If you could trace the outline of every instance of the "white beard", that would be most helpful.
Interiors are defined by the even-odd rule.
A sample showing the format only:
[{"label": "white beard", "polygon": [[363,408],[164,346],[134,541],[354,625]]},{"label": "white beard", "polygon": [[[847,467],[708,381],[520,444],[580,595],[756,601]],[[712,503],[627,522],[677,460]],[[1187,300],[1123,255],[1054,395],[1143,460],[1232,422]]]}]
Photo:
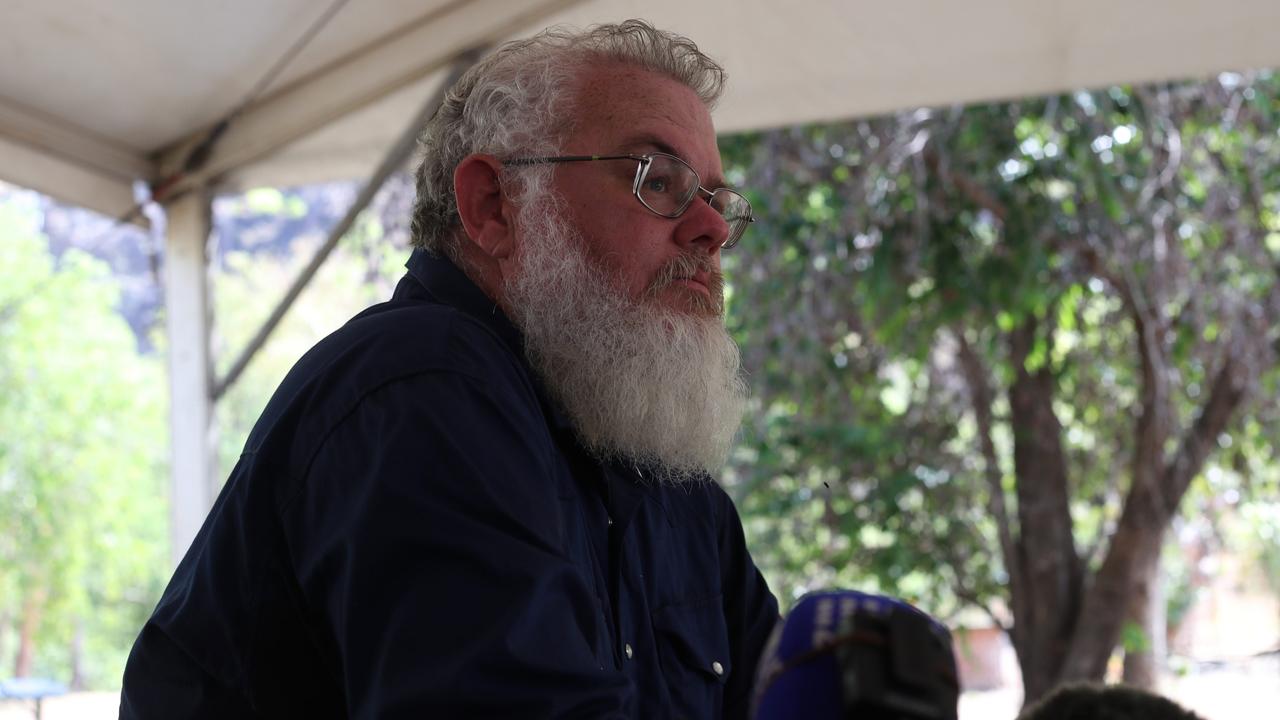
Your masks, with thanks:
[{"label": "white beard", "polygon": [[563,218],[556,197],[548,193],[528,198],[520,213],[521,239],[516,258],[516,271],[503,288],[513,321],[524,334],[527,356],[554,401],[567,413],[585,450],[601,461],[619,460],[647,468],[659,482],[681,483],[714,475],[726,461],[746,408],[748,391],[742,375],[738,348],[725,329],[719,286],[712,288],[714,302],[705,303],[697,315],[666,308],[654,297],[666,281],[659,279],[642,300],[631,299],[617,280],[584,253],[584,240]]}]

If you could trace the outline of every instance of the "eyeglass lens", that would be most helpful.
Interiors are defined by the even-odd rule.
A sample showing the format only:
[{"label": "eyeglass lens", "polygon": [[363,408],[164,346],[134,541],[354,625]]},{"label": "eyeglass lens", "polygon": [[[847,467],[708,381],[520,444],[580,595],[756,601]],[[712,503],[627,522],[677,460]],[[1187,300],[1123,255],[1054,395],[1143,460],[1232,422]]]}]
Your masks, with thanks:
[{"label": "eyeglass lens", "polygon": [[[695,171],[679,159],[663,154],[653,154],[647,168],[640,169],[643,174],[637,189],[637,193],[642,202],[656,213],[669,217],[677,217],[689,206],[698,190],[699,179]],[[743,234],[750,217],[750,203],[743,197],[734,191],[722,188],[713,192],[709,200],[711,205],[726,221],[729,226],[729,234],[726,245],[731,245]]]}]

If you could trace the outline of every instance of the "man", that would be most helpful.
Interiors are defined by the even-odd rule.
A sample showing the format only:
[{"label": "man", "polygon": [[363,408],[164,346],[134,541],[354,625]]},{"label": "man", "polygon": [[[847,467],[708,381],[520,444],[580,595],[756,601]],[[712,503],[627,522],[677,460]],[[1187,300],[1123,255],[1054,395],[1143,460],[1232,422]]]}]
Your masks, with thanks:
[{"label": "man", "polygon": [[340,717],[744,717],[757,658],[778,616],[777,605],[745,548],[740,521],[727,495],[707,477],[724,462],[746,405],[736,350],[724,329],[719,260],[750,222],[750,205],[725,185],[709,111],[723,86],[723,71],[688,40],[634,21],[577,34],[557,30],[502,47],[462,77],[426,129],[413,224],[416,249],[392,300],[362,313],[303,357],[269,403],[211,514],[137,641],[124,675],[123,718]]}]

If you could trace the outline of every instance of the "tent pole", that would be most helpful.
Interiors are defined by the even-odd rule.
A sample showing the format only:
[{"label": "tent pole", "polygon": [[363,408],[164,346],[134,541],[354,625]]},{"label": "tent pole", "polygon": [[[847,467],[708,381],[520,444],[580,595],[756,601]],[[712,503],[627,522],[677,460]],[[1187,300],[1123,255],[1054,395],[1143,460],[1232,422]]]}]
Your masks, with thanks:
[{"label": "tent pole", "polygon": [[212,428],[212,377],[209,347],[210,319],[207,274],[207,243],[210,231],[211,201],[207,188],[198,187],[171,203],[167,209],[167,233],[164,282],[170,400],[170,540],[171,560],[175,567],[185,554],[213,503],[219,489],[214,477],[214,448]]}]

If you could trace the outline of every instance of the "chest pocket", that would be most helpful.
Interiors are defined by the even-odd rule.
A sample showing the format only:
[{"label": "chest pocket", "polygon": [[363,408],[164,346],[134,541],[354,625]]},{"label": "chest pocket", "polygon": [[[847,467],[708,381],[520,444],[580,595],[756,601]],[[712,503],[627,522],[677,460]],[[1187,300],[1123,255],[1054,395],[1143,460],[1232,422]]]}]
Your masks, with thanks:
[{"label": "chest pocket", "polygon": [[704,600],[667,606],[652,613],[653,626],[663,675],[671,701],[670,717],[691,719],[719,717],[722,709],[724,687],[732,670],[727,631],[724,619],[721,595],[716,595]]}]

